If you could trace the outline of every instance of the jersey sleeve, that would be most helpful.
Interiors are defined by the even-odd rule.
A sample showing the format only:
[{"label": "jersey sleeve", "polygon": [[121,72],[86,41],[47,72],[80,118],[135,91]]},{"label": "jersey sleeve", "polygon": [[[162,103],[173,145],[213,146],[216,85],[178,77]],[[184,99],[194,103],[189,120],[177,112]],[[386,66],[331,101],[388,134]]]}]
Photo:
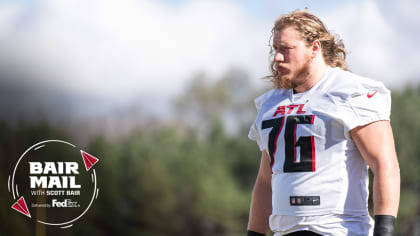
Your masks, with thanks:
[{"label": "jersey sleeve", "polygon": [[[257,118],[253,123],[249,131],[248,138],[257,142],[258,145],[260,150],[261,151],[265,150],[265,147],[263,143],[261,135],[260,130],[258,127],[258,116],[257,114]],[[263,95],[254,100],[254,102],[258,112],[259,112],[265,96]]]},{"label": "jersey sleeve", "polygon": [[261,136],[256,125],[256,124],[255,120],[251,127],[248,136],[248,138],[257,142],[258,145],[260,150],[261,151],[265,150],[265,148],[262,141]]},{"label": "jersey sleeve", "polygon": [[383,120],[390,120],[391,100],[390,91],[380,82],[367,79],[360,83],[356,88],[352,89],[346,101],[346,111],[343,115],[344,131],[347,136],[348,132],[357,127],[360,126],[366,125],[373,122]]}]

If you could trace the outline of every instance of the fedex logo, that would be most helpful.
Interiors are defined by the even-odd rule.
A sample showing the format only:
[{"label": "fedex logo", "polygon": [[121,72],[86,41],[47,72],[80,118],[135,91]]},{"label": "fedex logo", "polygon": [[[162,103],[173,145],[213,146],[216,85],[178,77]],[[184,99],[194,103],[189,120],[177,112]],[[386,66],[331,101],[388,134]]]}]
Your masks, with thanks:
[{"label": "fedex logo", "polygon": [[282,106],[278,106],[276,110],[273,115],[273,117],[277,116],[279,114],[283,115],[287,114],[291,114],[295,111],[296,114],[304,114],[307,112],[303,110],[305,105],[306,104],[292,104],[290,105]]}]

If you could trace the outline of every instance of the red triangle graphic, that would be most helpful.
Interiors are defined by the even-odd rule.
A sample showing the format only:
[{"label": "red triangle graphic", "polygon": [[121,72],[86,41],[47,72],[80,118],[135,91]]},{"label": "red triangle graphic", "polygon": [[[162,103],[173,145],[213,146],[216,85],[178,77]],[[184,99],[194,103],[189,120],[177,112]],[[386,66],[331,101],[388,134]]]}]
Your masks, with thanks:
[{"label": "red triangle graphic", "polygon": [[21,199],[20,197],[17,202],[12,205],[12,208],[21,213],[29,217],[30,219],[31,217],[31,216],[29,212],[25,201],[22,195]]},{"label": "red triangle graphic", "polygon": [[18,200],[18,204],[24,209],[25,213],[28,213],[29,215],[29,212],[25,201],[23,197],[23,196]]},{"label": "red triangle graphic", "polygon": [[82,155],[84,162],[86,170],[87,171],[89,171],[91,169],[92,165],[89,161],[85,156],[86,155]]},{"label": "red triangle graphic", "polygon": [[99,159],[81,150],[81,154],[85,165],[86,171],[89,171],[92,167],[94,165],[99,161]]},{"label": "red triangle graphic", "polygon": [[22,207],[17,203],[16,203],[12,205],[12,208],[22,213],[22,214],[26,214],[26,213]]}]

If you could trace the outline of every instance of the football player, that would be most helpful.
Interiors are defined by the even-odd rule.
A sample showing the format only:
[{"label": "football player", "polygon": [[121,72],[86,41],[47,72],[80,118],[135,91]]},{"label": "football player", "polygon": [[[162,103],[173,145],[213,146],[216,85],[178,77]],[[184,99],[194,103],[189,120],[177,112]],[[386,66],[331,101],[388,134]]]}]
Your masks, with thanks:
[{"label": "football player", "polygon": [[[276,236],[285,235],[363,235],[388,236],[392,235],[399,202],[400,184],[399,166],[396,154],[392,131],[389,120],[391,99],[389,90],[380,82],[354,74],[347,70],[345,60],[346,53],[342,41],[328,31],[322,21],[314,15],[306,11],[294,11],[277,19],[272,30],[272,53],[271,75],[267,77],[275,87],[255,100],[258,115],[249,132],[249,138],[256,141],[262,153],[260,167],[253,191],[248,227],[248,236],[258,236],[267,234],[269,226]],[[374,220],[368,215],[368,166],[373,171],[373,194]]]}]

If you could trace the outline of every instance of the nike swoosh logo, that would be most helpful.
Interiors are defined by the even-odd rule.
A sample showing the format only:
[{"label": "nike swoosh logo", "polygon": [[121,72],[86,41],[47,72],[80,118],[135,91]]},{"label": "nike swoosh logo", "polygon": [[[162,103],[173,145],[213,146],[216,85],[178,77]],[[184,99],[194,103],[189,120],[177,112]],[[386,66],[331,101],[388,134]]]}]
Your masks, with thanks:
[{"label": "nike swoosh logo", "polygon": [[367,96],[369,98],[371,98],[378,92],[376,91],[372,93],[369,93],[368,91]]}]

